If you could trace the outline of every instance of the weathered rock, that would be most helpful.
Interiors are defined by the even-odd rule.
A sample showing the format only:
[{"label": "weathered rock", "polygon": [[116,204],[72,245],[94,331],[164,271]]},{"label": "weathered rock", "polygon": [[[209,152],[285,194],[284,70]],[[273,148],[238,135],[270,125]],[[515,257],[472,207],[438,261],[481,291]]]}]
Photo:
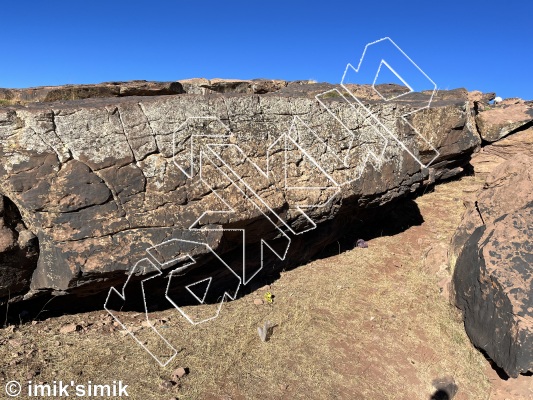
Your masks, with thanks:
[{"label": "weathered rock", "polygon": [[518,154],[498,165],[487,178],[481,191],[473,198],[465,203],[466,209],[460,225],[452,238],[448,254],[448,258],[452,271],[455,266],[457,258],[463,250],[463,246],[477,228],[491,224],[503,215],[508,214],[520,209],[533,200],[533,158],[523,154]]},{"label": "weathered rock", "polygon": [[482,147],[480,151],[474,154],[470,163],[473,166],[475,174],[485,178],[499,165],[505,161],[510,160],[520,155],[525,155],[533,158],[533,128],[529,128],[515,133],[488,145]]},{"label": "weathered rock", "polygon": [[102,98],[136,96],[153,96],[183,94],[199,94],[203,95],[212,93],[261,94],[275,92],[291,84],[310,84],[311,81],[288,82],[283,80],[256,79],[250,80],[193,78],[172,82],[158,82],[141,80],[122,82],[107,82],[96,84],[84,84],[30,88],[24,89],[10,89],[0,88],[0,106],[32,103],[37,102],[47,102],[76,100],[92,98]]},{"label": "weathered rock", "polygon": [[214,79],[209,80],[204,78],[192,78],[194,79],[180,80],[179,82],[187,94],[194,94],[225,93],[254,94],[263,94],[277,91],[287,86],[289,82],[282,80],[268,80],[264,79],[246,80]]},{"label": "weathered rock", "polygon": [[176,380],[183,377],[188,374],[188,372],[186,368],[180,367],[176,369],[175,369],[172,374],[172,378]]},{"label": "weathered rock", "polygon": [[468,93],[468,99],[478,104],[475,105],[488,105],[490,101],[494,100],[497,94],[493,92],[489,93],[483,93],[479,91],[473,91]]},{"label": "weathered rock", "polygon": [[72,323],[64,325],[59,329],[59,332],[63,334],[67,333],[71,333],[79,331],[82,329],[81,325],[79,325],[75,323]]},{"label": "weathered rock", "polygon": [[509,105],[520,104],[524,104],[525,102],[526,101],[520,98],[507,98],[498,103],[501,105]]},{"label": "weathered rock", "polygon": [[500,104],[485,111],[480,112],[476,117],[477,126],[482,139],[489,142],[493,142],[499,140],[513,131],[533,121],[533,106],[529,101],[524,103],[508,104]]},{"label": "weathered rock", "polygon": [[469,203],[461,224],[453,238],[449,253],[451,266],[454,270],[453,283],[456,304],[464,313],[465,328],[474,345],[484,350],[508,374],[513,377],[533,369],[533,297],[533,240],[533,158],[522,154],[500,164],[489,175],[481,192]]},{"label": "weathered rock", "polygon": [[35,268],[39,254],[35,237],[25,226],[18,211],[12,202],[0,195],[0,299],[4,298],[17,299],[17,294],[26,291],[29,286],[32,274]]},{"label": "weathered rock", "polygon": [[475,346],[485,351],[493,361],[511,377],[533,370],[533,281],[533,200],[524,207],[502,216],[490,224],[477,228],[467,241],[457,261],[454,277],[454,282],[456,293],[456,304],[463,312],[466,331]]},{"label": "weathered rock", "polygon": [[[174,267],[177,256],[187,254],[195,258],[194,271],[217,280],[233,279],[228,271],[215,263],[209,248],[221,255],[235,271],[242,271],[242,236],[237,229],[246,229],[247,276],[259,270],[262,240],[282,255],[291,243],[283,263],[292,265],[307,259],[336,238],[341,229],[364,217],[369,209],[391,202],[425,183],[457,175],[480,143],[473,120],[472,107],[465,93],[439,93],[431,107],[411,115],[410,122],[427,138],[423,141],[400,117],[425,105],[431,94],[420,93],[393,103],[361,98],[379,119],[379,126],[361,108],[357,111],[340,96],[318,100],[313,96],[338,86],[305,82],[288,84],[263,81],[245,81],[256,94],[276,89],[263,95],[237,94],[242,83],[210,82],[212,94],[94,99],[38,104],[0,109],[0,192],[18,206],[26,227],[38,237],[40,253],[27,298],[52,289],[62,293],[93,294],[124,283],[127,271],[139,277],[154,271],[147,262],[134,269],[140,260],[149,259],[166,273]],[[281,266],[281,261],[266,248],[263,261],[265,266]],[[420,167],[436,156],[428,141],[440,152],[428,171]],[[28,291],[27,284],[20,284],[18,293]],[[166,250],[158,246],[165,241],[170,245]],[[147,254],[147,249],[156,246],[157,250]],[[194,224],[204,230],[188,229]],[[170,248],[179,241],[181,249]]]},{"label": "weathered rock", "polygon": [[167,95],[186,93],[179,82],[153,82],[138,80],[137,81],[119,82],[109,82],[97,84],[88,84],[42,87],[23,89],[0,89],[0,100],[5,100],[15,103],[48,102],[94,98],[102,98],[132,96],[144,96]]}]

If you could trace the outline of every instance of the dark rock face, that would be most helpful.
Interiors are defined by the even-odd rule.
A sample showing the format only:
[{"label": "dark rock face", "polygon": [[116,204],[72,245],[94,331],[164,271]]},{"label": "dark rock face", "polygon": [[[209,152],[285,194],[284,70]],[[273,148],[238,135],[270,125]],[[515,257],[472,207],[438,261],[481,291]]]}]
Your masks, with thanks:
[{"label": "dark rock face", "polygon": [[[191,94],[229,93],[250,94],[263,94],[277,91],[287,86],[295,83],[282,80],[269,80],[265,79],[245,80],[211,79],[196,78],[172,82],[158,82],[141,80],[122,82],[108,82],[96,84],[76,84],[54,87],[55,86],[20,89],[10,89],[0,88],[0,99],[13,104],[22,104],[38,102],[50,102],[76,100],[92,98],[104,98],[117,97],[173,95],[186,93]],[[298,84],[309,84],[309,81],[302,81]]]},{"label": "dark rock face", "polygon": [[474,345],[484,350],[509,376],[516,377],[521,373],[533,370],[533,300],[531,296],[533,289],[533,178],[530,171],[533,166],[533,158],[522,155],[499,165],[488,178],[484,188],[477,196],[477,205],[472,203],[452,241],[452,252],[457,255],[453,280],[456,304],[464,313],[465,328]]},{"label": "dark rock face", "polygon": [[[430,108],[414,113],[408,121],[425,137],[423,141],[400,116],[423,107],[431,95],[418,93],[395,102],[378,102],[366,88],[357,88],[359,97],[380,121],[377,125],[366,110],[349,102],[342,95],[315,97],[318,93],[339,88],[334,85],[269,81],[217,82],[182,84],[189,93],[199,88],[209,90],[206,95],[184,94],[168,96],[99,98],[0,108],[0,193],[15,203],[28,229],[38,237],[40,255],[29,285],[24,279],[8,285],[27,298],[42,292],[56,291],[77,294],[99,293],[124,282],[138,261],[147,257],[167,273],[185,253],[196,258],[193,269],[225,279],[213,260],[214,252],[225,260],[229,268],[250,279],[258,270],[303,262],[338,237],[340,229],[367,215],[371,209],[389,203],[426,184],[458,175],[480,142],[467,92],[441,93]],[[246,251],[246,269],[243,273],[243,247]],[[420,167],[432,161],[430,168]],[[6,232],[4,241],[12,240]]]},{"label": "dark rock face", "polygon": [[500,140],[485,146],[477,153],[473,155],[471,162],[474,169],[475,173],[485,179],[492,171],[495,168],[504,161],[509,160],[521,155],[526,155],[533,158],[533,128],[528,128],[514,133]]},{"label": "dark rock face", "polygon": [[39,253],[37,241],[35,237],[25,226],[14,204],[4,197],[0,195],[0,297],[16,300],[18,295],[29,287],[32,275],[36,266]]},{"label": "dark rock face", "polygon": [[477,228],[467,241],[457,261],[454,278],[457,305],[463,310],[466,330],[473,343],[487,353],[495,363],[499,366],[511,377],[517,377],[519,373],[533,372],[533,299],[531,295],[533,288],[533,201],[525,207],[510,214],[505,215],[498,219],[491,226]]}]

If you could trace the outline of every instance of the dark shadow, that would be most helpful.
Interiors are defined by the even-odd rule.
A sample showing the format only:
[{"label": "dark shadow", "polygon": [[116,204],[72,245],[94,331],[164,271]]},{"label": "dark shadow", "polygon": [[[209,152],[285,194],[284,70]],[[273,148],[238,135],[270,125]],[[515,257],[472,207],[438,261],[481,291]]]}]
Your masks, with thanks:
[{"label": "dark shadow", "polygon": [[[356,206],[362,200],[358,198],[344,199],[333,219],[324,221],[315,229],[301,235],[291,236],[291,245],[285,260],[281,261],[271,253],[267,252],[263,256],[264,266],[260,273],[247,285],[241,285],[238,292],[239,298],[278,280],[282,271],[290,270],[313,260],[327,258],[354,248],[358,239],[370,240],[382,236],[391,236],[423,223],[423,219],[417,206],[413,199],[417,193],[380,206]],[[55,317],[68,314],[103,310],[111,286],[121,293],[126,276],[124,271],[106,274],[106,279],[97,289],[89,288],[72,288],[67,295],[44,291],[32,299],[18,302],[10,305],[7,311],[8,323],[12,324]],[[125,292],[126,302],[114,293],[107,307],[114,310],[144,312],[146,303],[147,311],[162,311],[173,307],[165,297],[170,267],[161,275],[144,283],[145,298],[142,294],[141,281],[146,280],[147,276],[132,276]],[[212,285],[205,300],[207,304],[219,303],[225,291],[219,288],[231,287],[235,279],[226,268],[220,268],[213,257],[206,256],[197,260],[197,265],[213,265],[208,274],[217,284]],[[180,307],[199,303],[181,286],[169,288],[168,295]],[[242,268],[242,248],[233,247],[221,255],[235,272]],[[195,282],[206,278],[206,268],[192,269],[187,275],[187,282]],[[257,242],[250,243],[249,253],[259,260]],[[258,221],[256,226],[249,229],[260,228],[264,222]],[[0,310],[0,315],[6,315],[5,307]],[[276,247],[276,237],[269,243]],[[372,199],[363,200],[370,203]]]},{"label": "dark shadow", "polygon": [[433,381],[433,385],[437,390],[431,395],[430,400],[452,400],[458,392],[458,387],[452,377],[446,377],[438,379]]},{"label": "dark shadow", "polygon": [[317,255],[314,259],[321,259],[331,257],[355,248],[358,239],[362,239],[368,241],[378,237],[387,236],[393,236],[403,232],[413,226],[419,226],[424,222],[423,218],[417,205],[412,198],[407,198],[398,201],[393,204],[385,205],[373,210],[371,215],[364,218],[354,220],[340,232],[339,238],[334,242],[327,244]]},{"label": "dark shadow", "polygon": [[430,400],[451,400],[450,396],[449,395],[445,390],[440,390],[439,388],[430,398]]},{"label": "dark shadow", "polygon": [[464,171],[462,175],[460,176],[461,178],[464,176],[475,176],[475,171],[473,166],[470,162],[463,167]]},{"label": "dark shadow", "polygon": [[506,381],[510,378],[508,374],[491,359],[484,349],[478,348],[477,348],[489,363],[491,367],[497,374],[499,378],[505,381]]}]

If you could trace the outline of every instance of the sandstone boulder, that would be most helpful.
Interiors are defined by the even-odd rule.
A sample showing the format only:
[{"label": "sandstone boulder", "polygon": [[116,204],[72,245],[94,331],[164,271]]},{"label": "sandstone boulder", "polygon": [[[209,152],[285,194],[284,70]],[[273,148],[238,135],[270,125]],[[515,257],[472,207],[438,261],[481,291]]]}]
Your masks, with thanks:
[{"label": "sandstone boulder", "polygon": [[465,202],[466,209],[460,225],[452,238],[448,254],[448,258],[452,271],[466,242],[477,228],[490,224],[503,215],[511,213],[523,207],[533,199],[533,158],[523,154],[517,154],[509,160],[501,163],[496,166],[487,178],[481,191]]},{"label": "sandstone boulder", "polygon": [[490,101],[494,100],[496,97],[496,93],[493,92],[489,93],[483,93],[480,91],[476,91],[476,90],[468,93],[468,99],[474,102],[476,106],[479,106],[488,105]]},{"label": "sandstone boulder", "polygon": [[487,353],[490,358],[510,376],[516,378],[519,374],[533,371],[533,282],[533,200],[524,207],[502,216],[490,224],[477,228],[468,239],[457,261],[454,277],[454,285],[456,293],[456,304],[463,312],[466,331],[474,345]]},{"label": "sandstone boulder", "polygon": [[510,160],[520,155],[525,155],[533,158],[533,128],[529,128],[512,134],[502,139],[482,147],[479,152],[475,153],[472,158],[471,163],[474,169],[475,174],[485,178],[499,165],[507,160]]},{"label": "sandstone boulder", "polygon": [[530,102],[518,103],[512,104],[500,104],[487,110],[481,112],[476,116],[476,120],[479,132],[483,140],[490,142],[496,141],[502,138],[517,129],[525,126],[533,121],[533,104]]},{"label": "sandstone boulder", "polygon": [[498,165],[488,177],[482,190],[468,206],[463,220],[452,240],[449,259],[455,268],[453,278],[456,305],[463,311],[466,331],[475,346],[485,351],[495,363],[513,377],[533,369],[533,296],[533,205],[533,158],[522,154]]}]

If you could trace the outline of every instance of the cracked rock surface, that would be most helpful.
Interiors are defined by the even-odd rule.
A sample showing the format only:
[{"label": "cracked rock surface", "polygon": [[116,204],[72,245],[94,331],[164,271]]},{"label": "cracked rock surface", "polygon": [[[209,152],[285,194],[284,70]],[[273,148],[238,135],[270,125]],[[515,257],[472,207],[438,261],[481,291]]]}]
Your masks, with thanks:
[{"label": "cracked rock surface", "polygon": [[[181,82],[180,94],[150,95],[130,88],[129,94],[117,97],[86,98],[70,101],[41,102],[0,108],[0,194],[17,206],[25,229],[38,239],[38,261],[23,273],[0,274],[0,296],[6,299],[6,290],[29,298],[41,292],[57,291],[76,294],[100,293],[124,282],[133,265],[148,256],[147,249],[175,238],[207,244],[218,254],[226,255],[227,263],[237,271],[242,235],[220,229],[245,229],[249,258],[246,266],[257,271],[261,240],[270,241],[273,249],[285,246],[286,236],[292,240],[284,263],[296,265],[336,239],[341,229],[372,211],[428,184],[458,175],[482,141],[477,133],[473,105],[465,90],[440,92],[429,108],[411,115],[408,124],[399,117],[425,105],[431,95],[418,92],[391,102],[379,102],[368,88],[356,87],[357,95],[379,120],[380,124],[335,92],[315,99],[316,94],[340,87],[334,85],[262,80],[231,82]],[[207,275],[216,275],[204,246],[196,245],[187,250],[197,259],[193,268],[204,268]],[[13,248],[16,234],[0,229],[0,243],[7,243],[1,255]],[[168,272],[172,255],[161,255],[160,266]],[[279,266],[279,259],[265,255],[265,265]],[[411,127],[415,127],[426,139],[421,139]],[[382,90],[396,91],[392,84]],[[205,230],[188,229],[192,224]],[[420,166],[432,161],[429,169]]]},{"label": "cracked rock surface", "polygon": [[455,267],[453,279],[456,305],[463,311],[466,330],[473,344],[487,353],[489,357],[511,377],[533,370],[533,297],[533,202],[533,158],[520,154],[500,163],[489,175],[481,192],[469,203],[461,224],[453,238],[450,250],[451,265]]}]

